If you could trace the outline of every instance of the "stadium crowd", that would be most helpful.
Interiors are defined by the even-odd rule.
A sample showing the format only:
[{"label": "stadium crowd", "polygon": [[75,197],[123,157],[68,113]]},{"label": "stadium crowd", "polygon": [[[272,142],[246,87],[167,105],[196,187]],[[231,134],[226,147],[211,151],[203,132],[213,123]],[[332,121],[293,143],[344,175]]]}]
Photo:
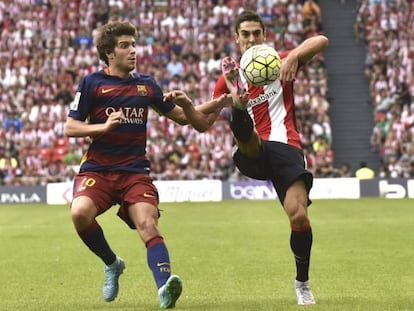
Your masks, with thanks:
[{"label": "stadium crowd", "polygon": [[[63,131],[63,125],[80,79],[86,74],[101,68],[92,43],[97,27],[111,20],[128,20],[136,24],[140,32],[137,41],[137,71],[153,74],[165,91],[179,88],[186,91],[196,104],[210,99],[215,82],[220,73],[221,60],[225,55],[240,56],[233,39],[232,19],[244,8],[256,9],[266,22],[269,42],[280,52],[298,45],[306,37],[323,32],[322,13],[316,0],[215,0],[194,1],[188,0],[71,0],[63,2],[55,0],[5,0],[0,3],[0,126],[0,185],[31,185],[59,181],[72,180],[88,141],[80,138],[65,138]],[[152,164],[152,176],[157,180],[216,178],[223,180],[238,180],[243,178],[232,163],[231,153],[233,142],[228,123],[229,111],[225,109],[209,132],[199,134],[190,127],[179,127],[152,112],[149,116],[147,152]],[[307,69],[298,73],[295,97],[297,117],[302,128],[302,141],[310,170],[318,177],[346,176],[350,173],[333,167],[334,154],[331,148],[332,139],[330,126],[327,77],[322,54],[312,61]],[[396,53],[406,61],[397,67],[407,71],[409,59],[409,32],[397,41],[398,35],[387,35],[382,51],[377,51],[379,55]],[[360,6],[358,37],[364,37],[371,50],[378,49],[378,45],[369,43],[378,41],[366,20],[378,15],[370,14],[376,2],[371,0]],[[391,57],[386,75],[395,68],[396,59]],[[397,133],[411,142],[411,131]],[[367,69],[375,63],[375,59],[368,59]],[[388,94],[398,91],[388,86]],[[387,120],[393,113],[383,113]],[[405,113],[400,119],[409,119]],[[409,149],[407,140],[403,145]],[[390,10],[383,10],[382,15]]]},{"label": "stadium crowd", "polygon": [[359,7],[354,29],[357,41],[366,45],[367,53],[365,73],[370,83],[370,95],[374,114],[375,126],[372,132],[371,141],[372,151],[380,153],[382,164],[379,176],[385,178],[414,178],[414,49],[414,0],[389,1],[383,0],[363,0]]}]

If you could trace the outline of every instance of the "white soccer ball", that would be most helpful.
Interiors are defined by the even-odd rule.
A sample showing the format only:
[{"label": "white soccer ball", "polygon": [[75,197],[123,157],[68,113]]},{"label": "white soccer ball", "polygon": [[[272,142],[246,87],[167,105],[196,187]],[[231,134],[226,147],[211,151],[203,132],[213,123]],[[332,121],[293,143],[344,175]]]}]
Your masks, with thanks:
[{"label": "white soccer ball", "polygon": [[275,49],[266,44],[262,44],[253,46],[246,50],[243,54],[240,61],[240,67],[244,76],[249,83],[256,86],[262,86],[270,84],[275,81],[279,78],[279,73],[281,65],[281,60],[279,55]]}]

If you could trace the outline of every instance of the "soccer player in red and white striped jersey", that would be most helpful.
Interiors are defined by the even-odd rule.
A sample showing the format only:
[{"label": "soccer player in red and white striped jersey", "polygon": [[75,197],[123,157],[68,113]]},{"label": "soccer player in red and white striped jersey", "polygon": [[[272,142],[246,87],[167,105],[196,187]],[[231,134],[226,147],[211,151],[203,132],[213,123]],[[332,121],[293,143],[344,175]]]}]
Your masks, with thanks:
[{"label": "soccer player in red and white striped jersey", "polygon": [[[230,125],[238,147],[233,156],[236,165],[243,174],[255,179],[271,181],[278,195],[280,201],[289,219],[291,228],[290,244],[294,255],[297,271],[295,282],[295,288],[299,305],[314,304],[315,301],[309,286],[309,267],[312,241],[313,237],[307,209],[311,202],[309,194],[313,181],[313,176],[306,168],[305,160],[300,141],[300,134],[296,125],[293,89],[294,79],[299,67],[305,64],[328,45],[328,40],[323,34],[307,39],[294,49],[280,54],[282,61],[280,72],[280,79],[264,86],[251,86],[242,75],[236,60],[225,58],[222,64],[223,72],[216,84],[213,97],[218,98],[224,94],[231,93],[233,98],[232,116]],[[240,14],[235,22],[235,38],[242,53],[254,45],[263,44],[266,40],[266,31],[264,22],[255,11],[245,11]]]}]

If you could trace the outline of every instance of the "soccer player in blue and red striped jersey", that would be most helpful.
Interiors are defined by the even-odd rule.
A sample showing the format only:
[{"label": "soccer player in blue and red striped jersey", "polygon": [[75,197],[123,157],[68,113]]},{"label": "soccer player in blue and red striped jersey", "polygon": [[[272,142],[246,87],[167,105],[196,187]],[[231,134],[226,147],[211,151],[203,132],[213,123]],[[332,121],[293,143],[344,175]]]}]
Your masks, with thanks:
[{"label": "soccer player in blue and red striped jersey", "polygon": [[[87,152],[82,159],[79,172],[75,178],[71,208],[72,221],[79,236],[86,246],[104,262],[105,279],[103,289],[104,301],[112,301],[117,297],[119,289],[119,278],[125,267],[124,260],[115,254],[105,238],[103,230],[95,218],[115,205],[119,204],[118,216],[138,232],[147,249],[147,261],[157,285],[161,308],[173,308],[182,291],[182,282],[179,276],[171,274],[170,258],[165,242],[157,225],[160,214],[158,209],[159,199],[157,190],[150,176],[150,164],[146,156],[146,136],[148,111],[149,107],[181,125],[190,124],[200,132],[207,130],[212,124],[223,107],[232,102],[228,95],[193,107],[191,99],[182,91],[175,91],[164,94],[152,76],[135,72],[136,62],[135,39],[137,35],[136,27],[128,22],[113,22],[102,26],[96,39],[96,45],[100,59],[107,65],[104,69],[84,77],[79,86],[65,125],[65,135],[72,137],[90,137],[91,141]],[[184,109],[190,117],[187,119]]]}]

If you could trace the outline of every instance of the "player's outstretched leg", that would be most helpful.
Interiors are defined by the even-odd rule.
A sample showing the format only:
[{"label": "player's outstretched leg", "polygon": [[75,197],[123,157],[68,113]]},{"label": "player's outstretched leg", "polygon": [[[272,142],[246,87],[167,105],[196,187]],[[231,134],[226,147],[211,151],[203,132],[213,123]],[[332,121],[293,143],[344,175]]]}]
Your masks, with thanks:
[{"label": "player's outstretched leg", "polygon": [[175,275],[171,275],[165,284],[159,288],[158,293],[160,301],[160,307],[163,309],[170,309],[175,307],[175,304],[182,292],[182,282],[179,276]]},{"label": "player's outstretched leg", "polygon": [[246,109],[248,101],[248,92],[245,90],[241,81],[239,72],[240,68],[239,64],[235,60],[230,57],[225,57],[222,61],[222,72],[225,79],[226,84],[232,96],[233,100],[233,105],[234,107],[242,110]]},{"label": "player's outstretched leg", "polygon": [[312,305],[316,303],[313,295],[310,289],[309,281],[302,282],[300,281],[295,280],[295,288],[297,297],[298,305]]},{"label": "player's outstretched leg", "polygon": [[108,302],[113,301],[117,297],[119,289],[119,278],[125,268],[125,264],[122,258],[116,256],[115,262],[107,267],[107,264],[104,268],[105,275],[105,279],[103,287],[103,294],[104,300]]}]

